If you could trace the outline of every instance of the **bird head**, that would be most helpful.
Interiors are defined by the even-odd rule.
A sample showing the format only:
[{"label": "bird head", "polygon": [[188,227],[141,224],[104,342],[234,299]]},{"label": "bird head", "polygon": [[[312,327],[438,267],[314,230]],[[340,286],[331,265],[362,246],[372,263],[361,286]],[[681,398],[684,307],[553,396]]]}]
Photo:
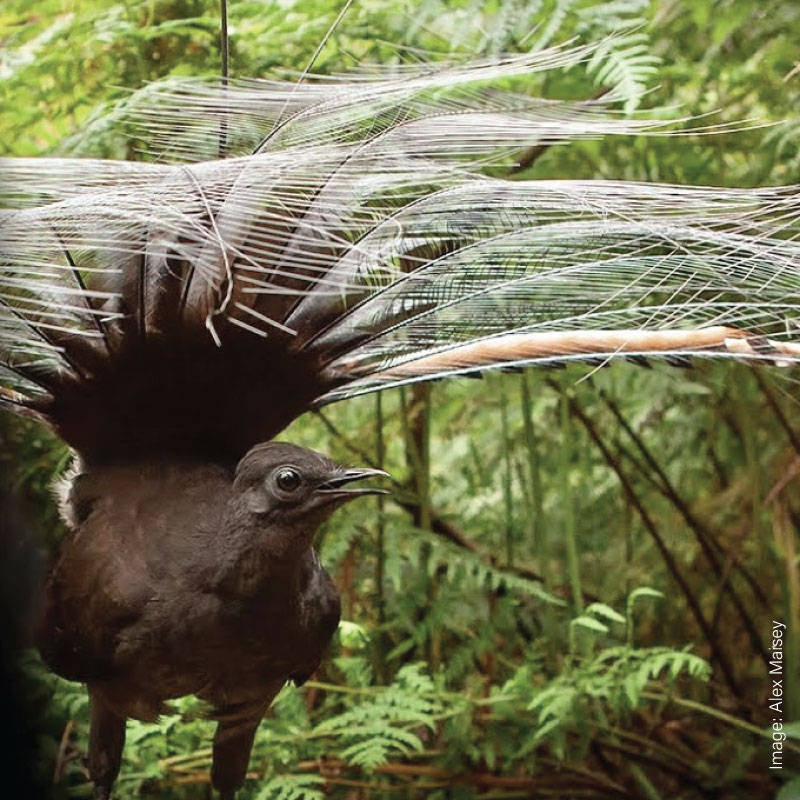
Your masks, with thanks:
[{"label": "bird head", "polygon": [[310,546],[319,527],[338,507],[351,500],[365,495],[386,494],[385,490],[372,487],[355,487],[350,484],[369,478],[388,475],[383,470],[365,468],[361,469],[347,468],[317,452],[285,442],[270,442],[255,446],[242,458],[236,469],[233,490],[237,516],[249,529],[271,534],[270,549],[284,551],[286,555],[303,552]]}]

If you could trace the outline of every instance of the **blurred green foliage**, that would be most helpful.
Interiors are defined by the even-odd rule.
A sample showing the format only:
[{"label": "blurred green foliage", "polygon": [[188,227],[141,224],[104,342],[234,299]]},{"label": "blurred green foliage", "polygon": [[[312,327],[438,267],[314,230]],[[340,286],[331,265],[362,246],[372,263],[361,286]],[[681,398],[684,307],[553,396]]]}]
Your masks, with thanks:
[{"label": "blurred green foliage", "polygon": [[[284,690],[259,732],[245,797],[269,800],[379,797],[482,798],[541,797],[754,798],[792,795],[800,735],[794,726],[783,772],[771,772],[765,655],[773,618],[791,623],[787,649],[788,719],[800,719],[799,633],[800,587],[796,523],[800,420],[793,373],[761,373],[734,364],[698,364],[692,370],[578,367],[442,384],[351,401],[298,421],[283,437],[353,462],[377,462],[379,425],[396,491],[381,513],[367,501],[333,519],[320,537],[321,556],[341,587],[346,620],[316,681]],[[752,121],[748,129],[727,135],[610,139],[548,148],[519,178],[614,178],[739,186],[800,182],[800,4],[781,0],[357,0],[316,59],[316,72],[338,71],[355,65],[518,50],[623,32],[583,67],[532,78],[525,90],[551,97],[588,97],[613,84],[624,94],[619,113],[707,118],[708,123]],[[212,1],[6,0],[0,12],[0,151],[4,156],[60,153],[138,158],[138,149],[119,132],[114,114],[147,82],[171,75],[218,74],[218,5]],[[118,797],[206,798],[211,725],[190,697],[156,725],[130,722]],[[286,75],[305,68],[341,6],[328,0],[231,0],[231,71],[234,76]],[[32,691],[50,700],[41,758],[63,796],[90,796],[84,764],[88,720],[85,692],[50,675],[31,654]],[[49,484],[69,460],[63,448],[32,424],[0,416],[2,474],[36,502],[51,545],[60,532]]]}]

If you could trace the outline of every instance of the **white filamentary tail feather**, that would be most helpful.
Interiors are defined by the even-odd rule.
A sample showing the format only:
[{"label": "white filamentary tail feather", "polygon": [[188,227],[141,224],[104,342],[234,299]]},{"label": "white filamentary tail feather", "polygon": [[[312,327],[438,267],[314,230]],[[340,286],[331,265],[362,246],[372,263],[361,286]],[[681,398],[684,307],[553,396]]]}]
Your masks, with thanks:
[{"label": "white filamentary tail feather", "polygon": [[[213,342],[215,347],[249,348],[266,371],[282,357],[302,364],[312,385],[299,408],[403,383],[501,366],[634,355],[726,357],[784,364],[800,360],[797,313],[800,308],[800,194],[796,187],[741,190],[611,181],[512,181],[486,176],[484,169],[527,147],[619,134],[672,135],[663,120],[624,117],[614,110],[615,92],[584,102],[545,101],[493,88],[506,78],[572,65],[591,56],[592,47],[584,46],[462,64],[405,67],[379,75],[362,71],[295,84],[276,81],[233,81],[221,88],[206,81],[168,82],[132,97],[129,110],[145,148],[158,161],[122,162],[85,159],[5,159],[0,169],[0,367],[15,403],[51,398],[76,383],[88,386],[139,343]],[[228,158],[218,158],[220,120],[224,117]]]}]

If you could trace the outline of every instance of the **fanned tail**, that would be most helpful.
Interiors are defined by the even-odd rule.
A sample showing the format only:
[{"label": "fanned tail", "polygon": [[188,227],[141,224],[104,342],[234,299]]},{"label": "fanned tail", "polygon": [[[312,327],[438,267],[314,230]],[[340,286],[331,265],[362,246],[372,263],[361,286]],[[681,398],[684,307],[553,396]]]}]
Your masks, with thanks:
[{"label": "fanned tail", "polygon": [[[663,122],[621,118],[612,110],[613,94],[582,103],[554,103],[494,90],[491,82],[577,62],[591,51],[578,47],[467,65],[405,69],[379,79],[365,74],[290,85],[273,82],[240,82],[220,89],[200,82],[149,89],[139,115],[148,146],[177,163],[139,163],[68,159],[11,159],[0,167],[0,362],[4,401],[40,414],[89,461],[170,452],[233,460],[256,441],[271,438],[308,407],[404,383],[493,368],[590,358],[712,356],[786,364],[800,359],[796,320],[800,301],[800,194],[796,188],[741,190],[600,181],[510,181],[487,177],[478,169],[522,148],[584,137],[637,132],[665,133]],[[223,119],[231,158],[215,159]]]}]

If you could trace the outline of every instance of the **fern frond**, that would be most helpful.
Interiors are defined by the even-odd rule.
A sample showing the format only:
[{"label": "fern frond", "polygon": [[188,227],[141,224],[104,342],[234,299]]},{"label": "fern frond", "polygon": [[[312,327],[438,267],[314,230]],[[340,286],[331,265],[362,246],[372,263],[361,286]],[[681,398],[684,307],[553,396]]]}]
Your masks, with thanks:
[{"label": "fern frond", "polygon": [[256,800],[324,800],[326,794],[324,790],[325,779],[318,775],[281,775],[271,778],[258,792],[255,796]]},{"label": "fern frond", "polygon": [[605,39],[593,55],[587,69],[598,87],[613,87],[623,103],[626,112],[630,113],[636,109],[647,90],[647,83],[657,71],[661,60],[651,53],[647,35],[640,32],[633,32],[610,39]]}]

